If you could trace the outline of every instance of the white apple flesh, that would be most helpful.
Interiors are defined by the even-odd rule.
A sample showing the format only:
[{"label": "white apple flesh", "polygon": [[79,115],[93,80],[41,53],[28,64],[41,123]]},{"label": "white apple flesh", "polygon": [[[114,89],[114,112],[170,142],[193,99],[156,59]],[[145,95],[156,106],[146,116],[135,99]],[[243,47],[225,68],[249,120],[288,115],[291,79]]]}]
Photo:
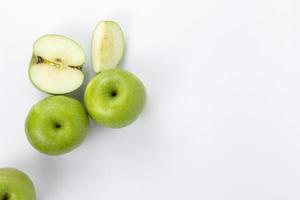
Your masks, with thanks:
[{"label": "white apple flesh", "polygon": [[93,69],[97,73],[117,67],[122,58],[124,53],[125,45],[124,35],[121,28],[116,22],[110,21],[101,21],[96,27],[93,34],[92,43],[91,57]]},{"label": "white apple flesh", "polygon": [[79,88],[82,84],[84,80],[84,75],[82,71],[82,67],[85,62],[85,54],[82,48],[77,43],[70,39],[64,36],[58,35],[44,35],[38,39],[35,43],[33,47],[33,54],[30,65],[29,71],[29,75],[32,82],[37,88],[45,92],[52,94],[62,94],[69,93]]}]

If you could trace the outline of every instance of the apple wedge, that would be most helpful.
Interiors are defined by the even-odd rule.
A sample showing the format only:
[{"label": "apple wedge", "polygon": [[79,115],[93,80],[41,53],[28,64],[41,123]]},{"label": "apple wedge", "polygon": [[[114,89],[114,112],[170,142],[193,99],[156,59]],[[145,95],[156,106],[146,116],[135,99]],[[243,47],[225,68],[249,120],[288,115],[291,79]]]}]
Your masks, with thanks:
[{"label": "apple wedge", "polygon": [[39,38],[38,38],[33,47],[33,53],[29,69],[29,75],[30,79],[35,86],[39,89],[47,93],[54,94],[62,94],[69,93],[79,88],[82,84],[84,80],[84,75],[82,71],[82,67],[85,62],[85,55],[84,51],[79,44],[68,38],[64,36],[60,35],[45,35]]},{"label": "apple wedge", "polygon": [[116,22],[110,21],[101,21],[96,27],[93,34],[92,42],[91,59],[93,68],[96,73],[117,67],[122,58],[124,53],[125,45],[124,35],[121,28]]}]

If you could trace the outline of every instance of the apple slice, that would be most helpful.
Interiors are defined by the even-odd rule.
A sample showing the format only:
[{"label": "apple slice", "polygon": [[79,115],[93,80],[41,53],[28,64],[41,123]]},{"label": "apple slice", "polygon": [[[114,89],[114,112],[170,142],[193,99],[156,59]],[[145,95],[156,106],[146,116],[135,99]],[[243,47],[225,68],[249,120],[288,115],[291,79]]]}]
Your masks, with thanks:
[{"label": "apple slice", "polygon": [[96,27],[93,34],[92,45],[91,56],[92,64],[93,68],[96,73],[117,67],[117,66],[122,58],[124,53],[125,45],[124,36],[122,30],[119,25],[115,22],[111,21],[101,21]]},{"label": "apple slice", "polygon": [[30,79],[35,86],[39,89],[45,92],[52,94],[63,94],[71,92],[79,88],[82,84],[84,80],[84,75],[82,71],[82,67],[85,62],[85,54],[82,48],[77,43],[70,39],[64,36],[60,35],[45,35],[37,39],[33,47],[33,54],[30,65],[29,71],[29,75]]}]

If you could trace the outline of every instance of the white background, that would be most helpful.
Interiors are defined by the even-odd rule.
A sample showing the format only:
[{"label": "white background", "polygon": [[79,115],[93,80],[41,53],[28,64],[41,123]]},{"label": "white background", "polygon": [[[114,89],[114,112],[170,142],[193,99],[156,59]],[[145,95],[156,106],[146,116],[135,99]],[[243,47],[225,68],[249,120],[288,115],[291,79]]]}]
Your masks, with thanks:
[{"label": "white background", "polygon": [[[38,200],[97,200],[167,200],[300,200],[300,36],[300,2],[296,0],[201,0],[164,0],[143,1],[139,0],[65,1],[60,0],[38,1],[25,1],[10,0],[0,2],[0,65],[1,69],[0,88],[1,93],[0,104],[0,166],[11,166],[25,171],[32,179],[36,187]],[[127,51],[121,66],[137,75],[145,84],[148,94],[148,101],[144,111],[136,122],[126,128],[114,130],[92,125],[90,133],[84,144],[71,153],[58,157],[50,157],[39,153],[30,146],[24,132],[24,121],[32,105],[46,96],[31,85],[27,73],[33,43],[38,36],[50,33],[62,34],[71,37],[83,46],[89,58],[91,35],[96,23],[103,19],[112,19],[120,23],[126,35]],[[89,80],[93,75],[89,59],[85,67]],[[73,95],[82,99],[83,88]]]}]

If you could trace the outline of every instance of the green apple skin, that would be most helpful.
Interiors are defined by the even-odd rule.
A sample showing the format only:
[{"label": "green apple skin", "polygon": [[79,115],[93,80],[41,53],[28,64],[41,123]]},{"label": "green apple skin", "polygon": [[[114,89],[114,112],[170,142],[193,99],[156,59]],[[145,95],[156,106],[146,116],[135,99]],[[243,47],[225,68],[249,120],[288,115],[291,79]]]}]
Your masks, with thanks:
[{"label": "green apple skin", "polygon": [[36,200],[36,194],[33,183],[32,182],[28,176],[24,173],[16,169],[12,168],[0,168],[0,199],[3,200]]},{"label": "green apple skin", "polygon": [[146,98],[146,93],[145,88],[142,82],[134,75],[129,72],[117,68],[104,71],[95,76],[89,83],[86,89],[84,99],[85,97],[85,104],[88,112],[94,121],[99,124],[105,127],[115,128],[119,128],[124,127],[128,125],[134,121],[139,115],[143,109],[145,104]]},{"label": "green apple skin", "polygon": [[51,96],[42,100],[33,106],[27,117],[25,124],[25,127],[27,138],[34,148],[43,153],[50,155],[60,155],[71,151],[81,144],[86,137],[89,126],[89,121],[88,116],[84,108],[80,102],[72,98],[64,96]]}]

